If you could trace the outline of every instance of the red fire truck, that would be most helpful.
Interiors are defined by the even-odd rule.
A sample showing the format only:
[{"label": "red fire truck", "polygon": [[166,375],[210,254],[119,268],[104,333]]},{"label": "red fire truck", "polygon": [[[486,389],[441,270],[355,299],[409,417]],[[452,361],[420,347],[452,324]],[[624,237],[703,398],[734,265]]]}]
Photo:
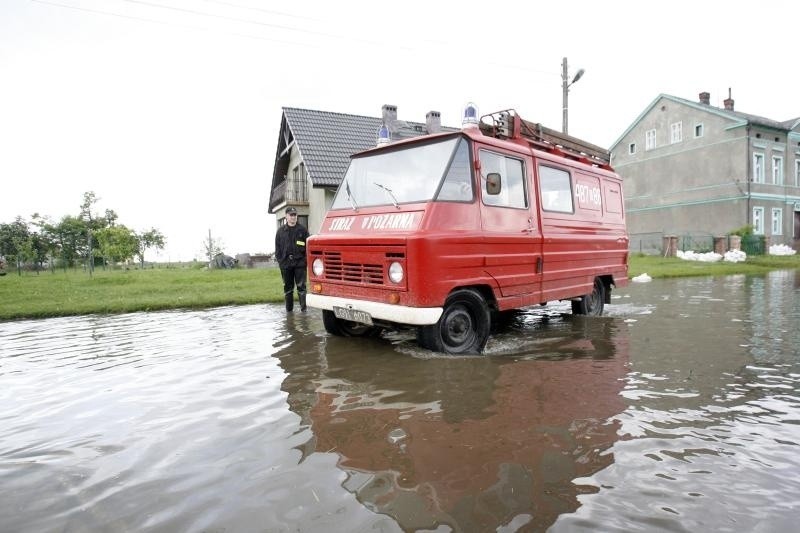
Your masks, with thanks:
[{"label": "red fire truck", "polygon": [[493,321],[506,311],[559,300],[570,300],[573,314],[600,315],[610,299],[611,288],[627,285],[628,238],[625,225],[622,180],[610,166],[609,152],[578,139],[521,119],[512,109],[477,118],[477,109],[471,104],[465,108],[464,128],[458,132],[440,133],[386,144],[354,155],[318,234],[308,239],[309,286],[308,305],[321,309],[326,332],[339,336],[371,336],[386,328],[416,327],[418,345],[434,351],[459,354],[481,353],[487,342]]}]

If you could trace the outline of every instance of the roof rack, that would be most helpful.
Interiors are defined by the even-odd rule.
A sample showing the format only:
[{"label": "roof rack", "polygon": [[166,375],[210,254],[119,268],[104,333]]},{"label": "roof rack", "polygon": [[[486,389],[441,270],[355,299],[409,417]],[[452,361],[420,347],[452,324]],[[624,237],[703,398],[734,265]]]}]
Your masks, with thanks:
[{"label": "roof rack", "polygon": [[551,153],[610,170],[610,151],[564,133],[546,127],[539,123],[530,122],[522,119],[513,109],[507,109],[482,116],[479,125],[481,130],[484,134],[497,138],[515,141],[523,141],[530,145],[547,151]]}]

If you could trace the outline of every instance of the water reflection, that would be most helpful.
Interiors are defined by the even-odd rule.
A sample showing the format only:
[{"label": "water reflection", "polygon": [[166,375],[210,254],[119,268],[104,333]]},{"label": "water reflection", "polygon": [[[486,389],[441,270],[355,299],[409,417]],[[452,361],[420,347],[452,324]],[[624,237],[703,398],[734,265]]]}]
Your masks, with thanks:
[{"label": "water reflection", "polygon": [[[621,395],[628,359],[627,325],[616,319],[587,320],[576,317],[542,329],[538,351],[512,357],[432,357],[401,338],[387,350],[387,341],[369,341],[355,345],[350,339],[326,338],[321,350],[299,357],[291,344],[276,353],[288,375],[282,387],[289,395],[289,405],[310,425],[314,437],[303,446],[304,453],[321,452],[338,454],[338,466],[348,474],[344,486],[371,510],[392,516],[404,530],[431,529],[444,524],[457,531],[487,531],[513,523],[540,530],[553,522],[559,514],[577,509],[577,495],[592,488],[572,484],[574,478],[589,475],[613,463],[613,455],[604,453],[618,437],[619,424],[611,418],[626,408]],[[515,327],[524,327],[526,321],[542,319],[522,315]]]},{"label": "water reflection", "polygon": [[748,323],[752,329],[752,334],[749,352],[756,361],[776,363],[796,361],[796,357],[800,350],[800,325],[797,320],[800,315],[800,275],[795,271],[775,271],[765,277],[749,278]]}]

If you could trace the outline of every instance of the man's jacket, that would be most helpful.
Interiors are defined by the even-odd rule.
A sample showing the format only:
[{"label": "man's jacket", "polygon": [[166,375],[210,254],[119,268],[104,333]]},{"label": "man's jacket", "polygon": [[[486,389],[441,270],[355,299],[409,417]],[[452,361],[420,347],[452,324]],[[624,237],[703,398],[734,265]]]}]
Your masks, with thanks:
[{"label": "man's jacket", "polygon": [[306,264],[306,241],[309,235],[308,230],[299,223],[294,226],[290,226],[286,224],[279,228],[276,234],[275,245],[275,257],[280,267],[285,268],[293,266],[300,266]]}]

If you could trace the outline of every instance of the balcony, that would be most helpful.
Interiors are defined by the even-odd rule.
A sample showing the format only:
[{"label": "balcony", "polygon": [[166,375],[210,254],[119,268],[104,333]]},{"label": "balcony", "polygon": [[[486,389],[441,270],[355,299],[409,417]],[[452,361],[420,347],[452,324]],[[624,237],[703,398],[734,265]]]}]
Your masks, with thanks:
[{"label": "balcony", "polygon": [[271,212],[277,207],[284,204],[300,205],[304,204],[308,204],[308,189],[306,180],[296,180],[292,179],[283,181],[276,186],[272,191],[269,209]]}]

